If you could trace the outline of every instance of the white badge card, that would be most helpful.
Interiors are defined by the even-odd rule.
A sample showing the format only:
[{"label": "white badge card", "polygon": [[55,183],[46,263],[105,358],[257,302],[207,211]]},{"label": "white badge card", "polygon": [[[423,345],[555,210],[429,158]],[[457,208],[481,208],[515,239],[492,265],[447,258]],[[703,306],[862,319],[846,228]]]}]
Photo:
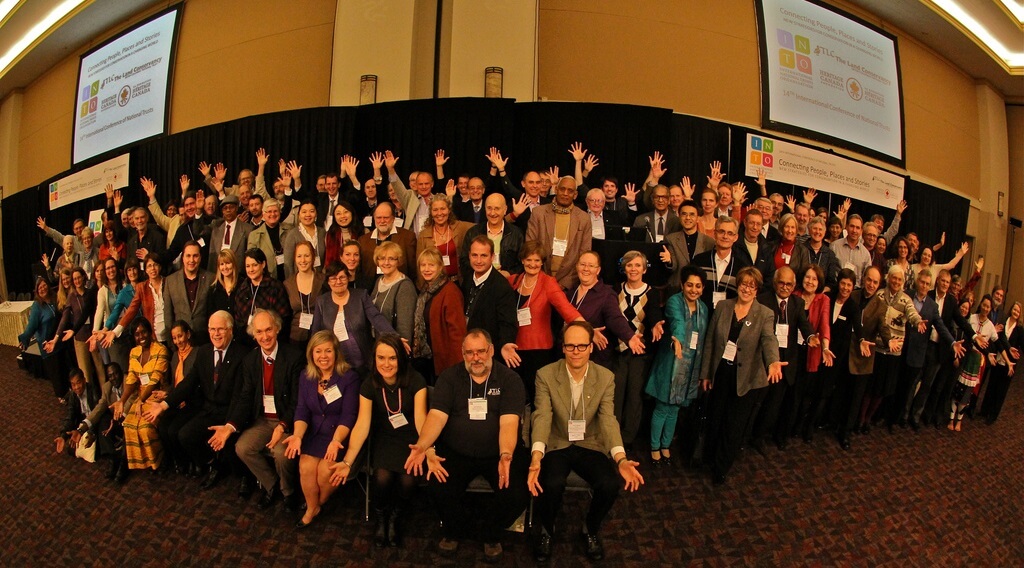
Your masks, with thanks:
[{"label": "white badge card", "polygon": [[330,404],[342,397],[340,390],[337,385],[334,385],[324,391],[323,395],[328,404]]},{"label": "white badge card", "polygon": [[722,358],[726,361],[733,362],[735,359],[737,351],[737,345],[732,341],[728,341],[725,347]]},{"label": "white badge card", "polygon": [[552,254],[554,256],[564,257],[566,253],[567,247],[567,240],[555,238],[553,241]]},{"label": "white badge card", "polygon": [[383,271],[381,267],[379,265],[376,269],[376,274],[381,275],[383,274]]},{"label": "white badge card", "polygon": [[403,413],[399,413],[395,414],[389,415],[389,421],[394,429],[400,428],[408,424],[408,420]]},{"label": "white badge card", "polygon": [[568,422],[568,441],[572,442],[577,441],[582,441],[585,436],[586,423],[585,420],[574,420],[570,419]]},{"label": "white badge card", "polygon": [[776,324],[776,328],[775,332],[778,342],[780,349],[788,348],[789,324]]},{"label": "white badge card", "polygon": [[451,265],[451,260],[450,256],[446,255],[445,254],[442,258],[443,264],[446,268],[447,267]]},{"label": "white badge card", "polygon": [[713,292],[713,307],[717,307],[717,304],[722,301],[726,300],[726,292],[719,292],[715,291],[717,292]]},{"label": "white badge card", "polygon": [[592,233],[592,238],[605,239],[605,229],[601,226],[594,225]]},{"label": "white badge card", "polygon": [[847,317],[843,315],[839,315],[836,320],[845,321],[847,320]]},{"label": "white badge card", "polygon": [[689,349],[694,350],[698,349],[699,334],[694,330],[691,334],[689,344]]},{"label": "white badge card", "polygon": [[373,225],[373,221],[372,216],[368,216],[364,217],[363,222],[365,228],[370,229]]},{"label": "white badge card", "polygon": [[247,319],[247,325],[252,325],[252,323],[254,316],[250,314]]},{"label": "white badge card", "polygon": [[856,266],[851,262],[848,262],[844,263],[843,268],[848,269],[855,271],[856,271]]},{"label": "white badge card", "polygon": [[781,252],[781,256],[783,261],[786,265],[790,265],[791,256],[790,254],[782,253]]},{"label": "white badge card", "polygon": [[320,258],[318,254],[314,254],[314,267],[319,267],[321,266],[321,262]]},{"label": "white badge card", "polygon": [[532,316],[529,308],[521,308],[517,310],[517,317],[519,326],[529,326],[532,321]]},{"label": "white badge card", "polygon": [[661,243],[664,239],[664,235],[656,235],[655,238],[655,242],[657,243]]},{"label": "white badge card", "polygon": [[485,420],[486,418],[488,406],[486,398],[469,398],[468,403],[469,414],[471,420]]},{"label": "white badge card", "polygon": [[206,246],[205,240],[202,238],[200,238],[197,242],[201,248]]},{"label": "white badge card", "polygon": [[281,265],[283,266],[285,262],[283,254],[279,254],[275,255],[275,261],[277,265]]},{"label": "white badge card", "polygon": [[150,375],[147,373],[142,373],[140,374],[139,375],[139,381],[141,385],[142,386],[146,386],[150,384]]},{"label": "white badge card", "polygon": [[299,317],[299,325],[301,329],[307,330],[311,329],[311,325],[313,320],[313,314],[301,313]]},{"label": "white badge card", "polygon": [[277,414],[275,401],[273,395],[264,395],[263,400],[264,412],[267,414]]},{"label": "white badge card", "polygon": [[797,344],[800,345],[804,345],[805,343],[805,339],[802,334],[802,331],[798,329]]}]

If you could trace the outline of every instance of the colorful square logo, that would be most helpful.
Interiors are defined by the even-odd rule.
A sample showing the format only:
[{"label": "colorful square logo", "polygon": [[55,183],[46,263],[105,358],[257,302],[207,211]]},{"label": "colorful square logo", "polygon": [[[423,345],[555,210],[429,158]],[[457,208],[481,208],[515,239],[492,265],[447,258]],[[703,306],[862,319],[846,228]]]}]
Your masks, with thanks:
[{"label": "colorful square logo", "polygon": [[50,202],[55,202],[58,198],[58,182],[52,182],[49,186],[49,192]]},{"label": "colorful square logo", "polygon": [[763,153],[761,157],[762,165],[767,168],[773,167],[774,163],[773,155],[768,153]]},{"label": "colorful square logo", "polygon": [[795,38],[795,50],[800,53],[809,54],[811,53],[810,48],[810,40],[806,37],[797,35]]},{"label": "colorful square logo", "polygon": [[780,47],[786,48],[793,49],[794,45],[794,40],[793,36],[790,32],[783,29],[777,29],[777,40]]},{"label": "colorful square logo", "polygon": [[773,140],[768,139],[764,139],[762,144],[764,152],[769,153],[773,152],[773,147],[774,145]]},{"label": "colorful square logo", "polygon": [[89,103],[90,102],[86,101],[82,103],[81,102],[80,111],[80,117],[84,117],[88,115],[89,111]]},{"label": "colorful square logo", "polygon": [[812,74],[812,62],[810,58],[804,55],[796,55],[796,68],[801,72],[807,74]]},{"label": "colorful square logo", "polygon": [[758,137],[752,137],[751,140],[751,148],[754,150],[761,150],[762,146],[762,139]]},{"label": "colorful square logo", "polygon": [[81,95],[80,99],[83,101],[87,101],[90,97],[90,87],[87,85],[82,88]]},{"label": "colorful square logo", "polygon": [[94,96],[93,97],[98,95],[100,86],[99,81],[94,81],[90,86],[90,96]]},{"label": "colorful square logo", "polygon": [[96,112],[96,111],[98,107],[98,97],[93,97],[89,102],[89,112],[91,113]]},{"label": "colorful square logo", "polygon": [[779,49],[779,62],[781,66],[790,69],[794,69],[796,65],[796,61],[794,52],[789,50],[783,49]]},{"label": "colorful square logo", "polygon": [[762,153],[758,151],[752,151],[750,154],[750,163],[754,165],[761,165],[762,157]]}]

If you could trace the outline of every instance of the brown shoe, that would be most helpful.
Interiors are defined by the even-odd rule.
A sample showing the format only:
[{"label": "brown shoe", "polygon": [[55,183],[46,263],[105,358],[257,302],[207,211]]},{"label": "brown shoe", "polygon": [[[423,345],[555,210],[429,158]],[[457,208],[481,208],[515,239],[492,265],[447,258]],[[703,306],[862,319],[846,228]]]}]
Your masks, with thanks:
[{"label": "brown shoe", "polygon": [[454,555],[457,551],[460,543],[456,540],[443,537],[438,544],[438,550],[441,555],[448,556]]},{"label": "brown shoe", "polygon": [[503,550],[500,543],[484,543],[484,554],[486,562],[496,562],[500,560],[503,554]]}]

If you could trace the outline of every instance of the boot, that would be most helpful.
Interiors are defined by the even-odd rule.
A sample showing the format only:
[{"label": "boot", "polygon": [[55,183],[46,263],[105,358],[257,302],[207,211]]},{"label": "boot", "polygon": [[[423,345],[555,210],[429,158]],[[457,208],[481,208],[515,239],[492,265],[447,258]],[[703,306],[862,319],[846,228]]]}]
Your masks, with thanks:
[{"label": "boot", "polygon": [[117,473],[121,459],[121,458],[118,454],[114,454],[111,458],[110,465],[108,471],[104,474],[105,479],[111,480],[114,479]]},{"label": "boot", "polygon": [[396,548],[400,546],[400,536],[398,526],[401,515],[401,508],[395,507],[389,516],[387,524],[387,545],[392,548]]},{"label": "boot", "polygon": [[388,529],[389,525],[387,511],[386,509],[375,509],[376,517],[376,527],[374,537],[374,543],[377,548],[385,548],[388,544]]}]

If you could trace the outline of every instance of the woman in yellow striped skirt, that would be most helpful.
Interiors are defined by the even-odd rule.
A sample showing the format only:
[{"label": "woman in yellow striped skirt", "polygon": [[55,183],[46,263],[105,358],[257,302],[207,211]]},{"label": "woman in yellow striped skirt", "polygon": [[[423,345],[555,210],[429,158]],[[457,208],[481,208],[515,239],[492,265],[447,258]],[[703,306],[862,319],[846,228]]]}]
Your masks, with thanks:
[{"label": "woman in yellow striped skirt", "polygon": [[143,318],[137,318],[132,325],[132,335],[136,343],[129,356],[129,366],[122,397],[115,405],[115,417],[127,406],[124,412],[124,424],[126,455],[129,469],[157,469],[161,463],[163,452],[156,426],[142,418],[142,408],[152,392],[163,387],[168,368],[168,353],[167,348],[153,340],[153,332],[151,323]]}]

